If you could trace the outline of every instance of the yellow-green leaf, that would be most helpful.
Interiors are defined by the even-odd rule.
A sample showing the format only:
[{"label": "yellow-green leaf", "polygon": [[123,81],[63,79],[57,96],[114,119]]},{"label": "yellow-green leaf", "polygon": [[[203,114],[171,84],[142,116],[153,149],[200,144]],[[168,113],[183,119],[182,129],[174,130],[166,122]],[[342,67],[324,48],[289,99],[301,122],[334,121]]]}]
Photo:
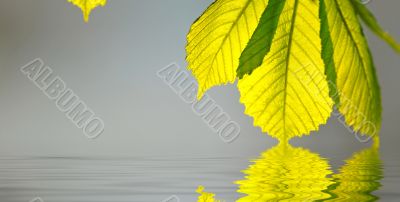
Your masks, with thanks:
[{"label": "yellow-green leaf", "polygon": [[358,0],[352,0],[352,2],[356,11],[359,16],[368,27],[378,36],[385,41],[398,53],[400,53],[400,45],[388,32],[384,31],[382,27],[379,24],[377,20],[374,16],[368,9],[367,7]]},{"label": "yellow-green leaf", "polygon": [[68,2],[70,2],[81,9],[83,13],[85,23],[86,22],[88,22],[91,11],[95,8],[99,6],[105,6],[107,0],[68,0]]},{"label": "yellow-green leaf", "polygon": [[[336,80],[336,96],[340,99],[339,107],[339,111],[344,115],[346,123],[351,126],[355,131],[372,136],[377,135],[380,128],[381,120],[381,99],[379,86],[372,58],[365,38],[363,32],[352,4],[350,1],[336,0],[321,0],[321,11],[326,18],[322,18],[322,23],[328,25],[330,32],[326,39],[332,43],[333,48],[331,52],[324,54],[331,54],[330,56],[324,57],[325,63],[334,65],[335,71],[337,75]],[[329,43],[323,42],[324,45]]]},{"label": "yellow-green leaf", "polygon": [[197,80],[199,84],[198,98],[201,98],[205,91],[214,86],[234,82],[236,78],[236,70],[238,66],[240,54],[241,54],[257,26],[262,13],[267,5],[268,0],[217,0],[212,4],[192,26],[187,37],[188,43],[186,48],[187,54],[188,69],[190,69]]},{"label": "yellow-green leaf", "polygon": [[[329,95],[329,90],[328,85],[324,71],[324,65],[321,54],[320,26],[319,13],[319,0],[286,0],[270,50],[264,59],[263,64],[255,70],[250,76],[248,75],[239,81],[238,85],[241,96],[241,101],[246,107],[245,113],[253,117],[255,125],[261,127],[263,132],[267,132],[272,136],[281,140],[287,140],[292,137],[307,134],[314,130],[318,129],[320,125],[326,122],[332,111],[333,102]],[[271,4],[276,1],[282,0],[270,0]]]},{"label": "yellow-green leaf", "polygon": [[251,74],[253,70],[261,65],[265,56],[270,50],[275,32],[277,28],[280,16],[282,12],[283,6],[285,5],[285,1],[278,1],[269,3],[267,7],[261,17],[258,25],[249,42],[240,57],[237,73],[240,80],[246,74]]}]

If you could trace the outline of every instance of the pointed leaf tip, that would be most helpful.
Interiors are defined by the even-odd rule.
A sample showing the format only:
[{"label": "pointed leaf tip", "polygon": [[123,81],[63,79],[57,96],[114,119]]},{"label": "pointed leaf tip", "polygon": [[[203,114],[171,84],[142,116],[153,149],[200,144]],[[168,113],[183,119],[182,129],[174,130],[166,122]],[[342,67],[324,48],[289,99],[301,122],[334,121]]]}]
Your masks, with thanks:
[{"label": "pointed leaf tip", "polygon": [[89,17],[92,10],[97,7],[100,6],[105,6],[107,1],[108,0],[69,0],[67,1],[78,7],[82,10],[84,21],[87,23],[89,21]]},{"label": "pointed leaf tip", "polygon": [[246,107],[245,113],[254,118],[254,125],[261,127],[262,131],[267,133],[283,142],[288,141],[291,137],[306,135],[313,131],[318,130],[321,125],[326,123],[332,111],[333,102],[329,95],[328,83],[324,71],[324,65],[321,54],[320,25],[318,0],[312,1],[292,0],[294,1],[270,0],[269,3],[275,5],[284,4],[275,34],[273,38],[270,50],[265,57],[261,66],[254,70],[251,75],[247,75],[237,83],[241,96],[240,100]]}]

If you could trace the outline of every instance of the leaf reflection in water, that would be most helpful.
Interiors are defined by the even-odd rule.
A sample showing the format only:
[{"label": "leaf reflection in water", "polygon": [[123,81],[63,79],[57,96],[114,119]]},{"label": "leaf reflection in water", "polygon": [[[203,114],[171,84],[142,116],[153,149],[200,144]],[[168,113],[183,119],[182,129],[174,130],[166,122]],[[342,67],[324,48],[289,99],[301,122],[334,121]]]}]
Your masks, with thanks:
[{"label": "leaf reflection in water", "polygon": [[[382,164],[379,155],[378,147],[373,146],[355,153],[349,159],[345,160],[345,165],[340,168],[338,174],[333,173],[327,159],[322,158],[319,154],[315,153],[303,148],[295,148],[288,144],[280,144],[272,148],[263,152],[259,158],[251,161],[252,164],[244,171],[245,179],[236,182],[239,186],[238,193],[246,195],[236,200],[240,202],[300,201],[302,202],[311,201],[317,201],[364,202],[376,201],[380,198],[372,194],[377,190],[381,187],[380,181],[383,177]],[[209,202],[215,202],[214,194],[200,191],[201,196],[211,196]],[[201,185],[201,190],[205,189]]]},{"label": "leaf reflection in water", "polygon": [[241,202],[250,201],[312,201],[326,199],[332,197],[326,190],[335,183],[327,177],[332,174],[330,167],[326,159],[321,158],[318,154],[314,153],[302,148],[295,148],[287,144],[281,144],[262,153],[260,158],[253,160],[254,164],[242,172],[247,175],[244,180],[238,181],[239,187],[238,192],[247,195],[237,200]]}]

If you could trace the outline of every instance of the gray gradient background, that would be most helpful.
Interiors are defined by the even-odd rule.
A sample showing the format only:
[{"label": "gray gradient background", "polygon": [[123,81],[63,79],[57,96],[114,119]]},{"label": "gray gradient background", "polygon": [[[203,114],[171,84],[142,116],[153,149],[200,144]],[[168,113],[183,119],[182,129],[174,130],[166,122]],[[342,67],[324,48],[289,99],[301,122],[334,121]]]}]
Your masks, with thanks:
[{"label": "gray gradient background", "polygon": [[[83,23],[81,11],[64,0],[0,0],[0,156],[205,156],[256,156],[261,152],[275,144],[275,140],[262,133],[259,128],[253,127],[251,118],[243,114],[244,108],[239,102],[239,95],[235,85],[213,88],[209,93],[241,127],[241,135],[233,144],[223,143],[215,133],[166,85],[156,75],[157,71],[173,61],[184,67],[186,35],[191,24],[212,1],[208,0],[177,0],[173,1],[153,0],[110,0],[106,7],[94,9],[89,24]],[[47,97],[20,72],[19,68],[33,59],[41,57],[67,84],[105,122],[105,132],[96,140],[88,140],[79,129],[65,117]],[[386,44],[366,30],[374,57],[382,89],[384,111],[381,138],[383,155],[399,153],[400,73],[400,58]],[[320,131],[309,137],[293,140],[295,144],[310,148],[323,154],[340,151],[349,154],[366,145],[358,142],[336,119],[332,119]],[[380,1],[376,0],[368,4],[384,27],[400,40],[399,12],[400,1],[394,0]]]}]

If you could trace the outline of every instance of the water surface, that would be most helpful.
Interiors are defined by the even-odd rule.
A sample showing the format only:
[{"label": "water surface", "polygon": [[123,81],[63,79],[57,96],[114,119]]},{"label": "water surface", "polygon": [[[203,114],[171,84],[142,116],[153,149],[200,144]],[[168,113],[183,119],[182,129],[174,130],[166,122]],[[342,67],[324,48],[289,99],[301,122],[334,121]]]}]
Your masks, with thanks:
[{"label": "water surface", "polygon": [[0,202],[27,202],[37,197],[49,202],[153,202],[162,201],[173,195],[179,197],[180,201],[196,201],[198,194],[196,190],[200,184],[205,186],[206,191],[216,193],[216,198],[228,201],[373,201],[400,202],[400,162],[395,161],[388,157],[382,160],[378,150],[372,147],[360,150],[339,163],[335,163],[310,150],[304,148],[279,145],[265,151],[255,158],[237,157],[152,157],[118,158],[83,158],[61,157],[0,157]]}]

